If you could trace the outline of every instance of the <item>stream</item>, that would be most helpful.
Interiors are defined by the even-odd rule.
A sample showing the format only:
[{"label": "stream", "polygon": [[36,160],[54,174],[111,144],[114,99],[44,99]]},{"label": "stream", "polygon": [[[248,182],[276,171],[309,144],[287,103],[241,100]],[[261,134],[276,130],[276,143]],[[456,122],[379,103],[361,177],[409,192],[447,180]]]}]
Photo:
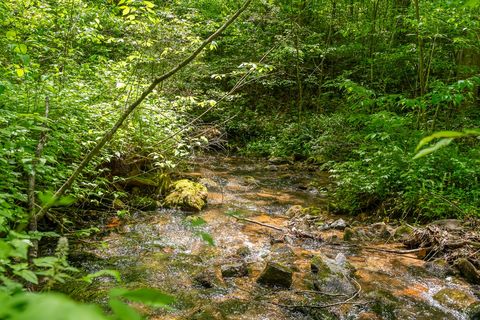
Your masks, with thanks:
[{"label": "stream", "polygon": [[[171,209],[135,213],[124,223],[102,236],[71,246],[74,265],[90,273],[103,269],[116,269],[122,274],[124,288],[152,287],[177,297],[172,310],[157,309],[137,306],[150,319],[395,319],[468,319],[466,308],[479,303],[478,291],[460,278],[440,275],[426,268],[426,263],[414,254],[395,254],[370,249],[405,249],[400,243],[384,240],[365,243],[366,248],[343,245],[343,230],[339,228],[321,230],[322,241],[298,237],[267,227],[233,218],[233,214],[283,229],[290,227],[286,211],[293,206],[312,207],[318,208],[322,221],[331,223],[341,217],[326,214],[327,196],[325,188],[330,182],[327,174],[300,169],[288,164],[272,164],[265,161],[223,157],[210,157],[197,160],[183,177],[203,182],[208,188],[208,206],[199,213],[194,214]],[[267,262],[273,259],[288,260],[293,274],[291,287],[273,287],[257,282]],[[84,301],[105,303],[107,290],[117,285],[112,278],[102,276],[86,288],[80,286],[69,288],[67,293]],[[320,285],[315,282],[318,275],[312,274],[312,259],[319,256],[333,269],[338,267],[337,278],[329,278]],[[207,223],[195,226],[195,217],[200,217]],[[342,217],[349,224],[353,224],[351,217]],[[214,246],[208,243],[213,238]]]}]

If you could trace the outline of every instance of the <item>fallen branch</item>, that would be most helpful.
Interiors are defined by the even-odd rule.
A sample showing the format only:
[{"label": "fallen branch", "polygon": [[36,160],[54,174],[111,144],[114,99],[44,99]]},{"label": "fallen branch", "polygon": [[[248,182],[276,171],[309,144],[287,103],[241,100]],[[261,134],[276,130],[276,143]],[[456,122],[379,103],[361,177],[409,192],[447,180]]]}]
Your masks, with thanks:
[{"label": "fallen branch", "polygon": [[52,200],[47,204],[46,204],[30,219],[37,221],[43,218],[48,210],[52,207],[55,202],[60,199],[71,186],[76,179],[94,157],[98,154],[105,144],[113,138],[113,136],[118,130],[129,116],[147,97],[160,83],[171,77],[190,63],[202,52],[205,47],[215,39],[220,36],[223,31],[229,26],[245,11],[252,1],[253,0],[246,0],[240,9],[231,17],[215,32],[211,35],[189,56],[169,71],[155,79],[146,90],[142,93],[140,97],[129,106],[120,117],[112,128],[105,133],[92,150],[88,153],[68,179],[65,182],[55,193]]},{"label": "fallen branch", "polygon": [[292,234],[295,236],[303,238],[307,238],[316,240],[320,241],[324,241],[321,237],[301,231],[297,230],[289,230],[285,228],[282,228],[271,225],[247,218],[241,217],[234,215],[230,215],[233,217],[238,220],[250,223],[259,225],[265,227],[288,234]]}]

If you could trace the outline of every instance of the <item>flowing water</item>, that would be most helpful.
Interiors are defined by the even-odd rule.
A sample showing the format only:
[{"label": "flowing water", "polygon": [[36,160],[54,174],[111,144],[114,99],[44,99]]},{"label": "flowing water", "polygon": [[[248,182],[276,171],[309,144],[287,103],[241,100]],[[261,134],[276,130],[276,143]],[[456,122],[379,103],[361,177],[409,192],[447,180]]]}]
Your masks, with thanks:
[{"label": "flowing water", "polygon": [[[323,188],[330,183],[327,174],[296,169],[289,165],[272,165],[266,162],[239,158],[212,157],[197,161],[185,176],[202,181],[209,186],[208,207],[196,215],[208,222],[200,226],[192,226],[190,214],[176,210],[161,210],[154,212],[134,214],[128,222],[119,226],[100,239],[95,239],[74,248],[77,265],[90,272],[106,268],[119,270],[124,280],[123,286],[128,288],[149,287],[157,288],[177,298],[172,310],[153,309],[137,306],[151,319],[468,319],[465,310],[466,306],[478,300],[473,289],[460,279],[453,277],[438,277],[426,271],[423,262],[414,254],[398,254],[330,245],[331,242],[341,242],[342,230],[327,230],[322,232],[323,241],[294,237],[264,226],[237,220],[228,214],[233,212],[244,217],[281,228],[287,227],[288,220],[284,213],[293,205],[326,208],[326,192]],[[345,259],[354,267],[355,291],[361,290],[357,296],[346,302],[353,295],[351,291],[332,296],[312,289],[310,260],[317,255],[339,260]],[[291,289],[269,288],[256,283],[256,279],[279,244],[293,251],[293,283]],[[87,289],[71,288],[69,293],[90,301],[103,302],[107,289],[115,285],[110,278],[101,278]],[[222,279],[220,267],[240,260],[248,266],[248,275]],[[460,301],[438,301],[432,297],[446,287],[462,294]],[[367,246],[381,248],[401,248],[399,243],[375,243]],[[206,233],[213,238],[215,245],[209,245]],[[345,301],[330,307],[318,307]],[[324,219],[339,219],[324,215]]]}]

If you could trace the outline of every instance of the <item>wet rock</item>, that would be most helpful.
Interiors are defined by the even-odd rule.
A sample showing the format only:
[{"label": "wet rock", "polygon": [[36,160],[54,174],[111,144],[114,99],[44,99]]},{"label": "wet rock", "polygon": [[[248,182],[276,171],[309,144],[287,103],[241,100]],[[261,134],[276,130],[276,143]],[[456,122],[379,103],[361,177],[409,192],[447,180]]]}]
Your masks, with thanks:
[{"label": "wet rock", "polygon": [[342,254],[338,254],[335,260],[320,256],[315,256],[311,261],[311,270],[314,277],[313,284],[314,289],[320,291],[347,294],[353,294],[356,290],[354,285],[348,280],[347,275],[351,275],[353,268],[348,263],[345,256]]},{"label": "wet rock", "polygon": [[220,190],[221,188],[221,186],[215,181],[209,178],[201,178],[199,181],[200,184],[204,185],[207,189],[212,190]]},{"label": "wet rock", "polygon": [[464,258],[462,258],[457,260],[456,265],[462,276],[470,283],[479,285],[480,283],[480,273],[476,268],[471,262]]},{"label": "wet rock", "polygon": [[310,267],[312,273],[320,275],[321,277],[325,277],[331,274],[332,272],[329,266],[328,265],[321,256],[315,256],[311,261]]},{"label": "wet rock", "polygon": [[392,228],[387,225],[383,222],[378,222],[380,223],[375,223],[369,226],[370,232],[376,237],[378,237],[384,239],[389,239],[392,235],[393,231]]},{"label": "wet rock", "polygon": [[248,275],[248,270],[246,264],[242,262],[238,262],[236,263],[232,263],[226,264],[221,266],[221,273],[224,278],[231,277],[243,277]]},{"label": "wet rock", "polygon": [[272,164],[273,165],[269,165],[265,167],[266,170],[271,171],[278,171],[279,169],[277,166]]},{"label": "wet rock", "polygon": [[442,220],[437,220],[431,223],[431,225],[434,225],[439,227],[442,229],[449,231],[453,231],[462,230],[463,226],[463,222],[461,220],[453,219],[440,219]]},{"label": "wet rock", "polygon": [[275,165],[290,164],[291,164],[292,160],[287,158],[276,157],[272,157],[268,159],[268,162]]},{"label": "wet rock", "polygon": [[445,278],[449,275],[453,275],[453,271],[445,259],[440,258],[426,263],[425,266],[426,271],[431,275],[441,278]]},{"label": "wet rock", "polygon": [[201,184],[197,183],[191,181],[186,179],[176,181],[172,185],[171,191],[165,199],[165,205],[168,207],[181,208],[185,210],[199,211],[206,206],[207,196],[208,195],[207,188]]},{"label": "wet rock", "polygon": [[466,313],[468,316],[470,320],[480,320],[480,302],[477,302],[472,304],[467,308]]},{"label": "wet rock", "polygon": [[273,261],[281,264],[284,265],[293,270],[296,271],[296,268],[294,264],[295,262],[295,254],[290,246],[282,243],[278,243],[280,244],[274,244],[271,248],[270,261]]},{"label": "wet rock", "polygon": [[192,315],[186,318],[189,320],[224,320],[225,318],[219,310],[211,306],[207,306],[197,311]]},{"label": "wet rock", "polygon": [[292,284],[293,275],[293,271],[288,267],[279,263],[270,261],[266,266],[260,275],[257,279],[258,283],[268,286],[276,287],[289,288]]},{"label": "wet rock", "polygon": [[374,314],[378,315],[380,319],[398,319],[395,311],[398,309],[398,302],[397,298],[390,293],[386,291],[380,290],[370,291],[365,297],[372,302],[370,306],[371,310]]},{"label": "wet rock", "polygon": [[285,215],[290,218],[297,217],[302,215],[304,211],[304,208],[300,205],[292,205],[285,213]]},{"label": "wet rock", "polygon": [[223,287],[224,283],[223,279],[219,273],[216,270],[213,269],[209,270],[203,270],[199,272],[193,277],[193,281],[198,285],[206,289],[208,289],[216,287]]},{"label": "wet rock", "polygon": [[407,225],[402,225],[398,227],[397,227],[394,232],[394,236],[393,236],[395,240],[399,240],[401,241],[405,240],[413,233],[414,229],[411,227]]},{"label": "wet rock", "polygon": [[351,228],[347,227],[344,229],[343,240],[346,241],[351,241],[353,238],[355,234],[354,235],[354,230]]},{"label": "wet rock", "polygon": [[437,302],[444,306],[455,310],[462,311],[466,310],[466,308],[473,304],[477,302],[477,301],[474,297],[467,293],[458,289],[452,288],[445,288],[436,293],[433,297]]},{"label": "wet rock", "polygon": [[329,228],[332,229],[343,230],[347,227],[347,223],[342,219],[340,218],[329,225]]},{"label": "wet rock", "polygon": [[246,246],[242,246],[236,250],[236,255],[237,255],[244,258],[251,254],[251,252],[250,248]]},{"label": "wet rock", "polygon": [[359,320],[381,320],[379,316],[372,312],[361,312],[357,317],[356,319]]}]

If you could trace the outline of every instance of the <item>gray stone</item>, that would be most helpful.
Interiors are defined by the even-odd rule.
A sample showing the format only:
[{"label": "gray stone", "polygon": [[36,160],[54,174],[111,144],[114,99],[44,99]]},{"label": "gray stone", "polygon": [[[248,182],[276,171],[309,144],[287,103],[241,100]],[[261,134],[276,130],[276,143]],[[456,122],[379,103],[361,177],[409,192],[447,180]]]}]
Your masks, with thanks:
[{"label": "gray stone", "polygon": [[329,228],[334,229],[340,230],[344,230],[347,226],[347,224],[344,220],[340,218],[329,225]]}]

